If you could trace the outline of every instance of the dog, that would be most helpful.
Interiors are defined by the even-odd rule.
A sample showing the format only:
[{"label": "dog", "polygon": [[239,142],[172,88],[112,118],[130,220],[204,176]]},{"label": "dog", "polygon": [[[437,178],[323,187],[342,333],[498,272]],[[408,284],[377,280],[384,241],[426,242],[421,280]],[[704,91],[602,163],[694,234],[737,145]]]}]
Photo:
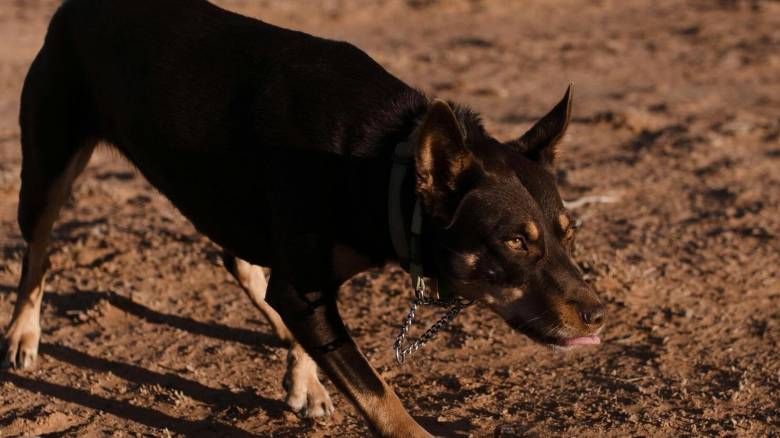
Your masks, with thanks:
[{"label": "dog", "polygon": [[[477,114],[463,106],[431,98],[400,81],[355,46],[284,29],[220,9],[204,0],[66,0],[53,17],[46,38],[24,81],[20,112],[22,163],[18,222],[26,245],[15,310],[3,340],[3,364],[23,370],[35,362],[40,335],[40,311],[51,228],[75,181],[98,143],[109,144],[121,153],[204,234],[224,249],[226,266],[288,347],[287,402],[294,411],[313,417],[332,414],[333,404],[317,376],[318,366],[356,406],[377,435],[389,437],[429,437],[352,341],[337,310],[336,295],[341,283],[367,269],[407,258],[438,284],[438,294],[485,302],[512,327],[540,343],[563,348],[598,343],[606,309],[571,258],[577,225],[563,205],[554,178],[557,148],[571,118],[572,86],[557,105],[519,139],[502,142],[487,134]],[[410,230],[415,214],[420,221],[414,258],[395,252],[397,230]],[[393,167],[409,168],[388,192]],[[398,145],[407,145],[408,161],[397,158]],[[262,268],[270,268],[270,281]]]}]

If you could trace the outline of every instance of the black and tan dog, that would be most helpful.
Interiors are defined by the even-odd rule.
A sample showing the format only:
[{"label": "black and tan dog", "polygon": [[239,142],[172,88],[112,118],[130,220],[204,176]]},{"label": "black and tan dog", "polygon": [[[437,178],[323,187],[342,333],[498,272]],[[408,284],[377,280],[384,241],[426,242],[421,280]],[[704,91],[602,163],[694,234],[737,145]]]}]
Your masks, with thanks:
[{"label": "black and tan dog", "polygon": [[[403,142],[414,145],[413,170],[399,190],[406,228],[416,199],[422,207],[422,262],[427,276],[437,279],[441,290],[453,295],[483,300],[515,328],[541,343],[563,347],[597,343],[604,308],[571,258],[575,226],[560,199],[553,176],[556,144],[567,129],[572,92],[520,139],[502,143],[487,134],[475,114],[465,108],[430,99],[401,82],[354,46],[276,27],[222,10],[202,0],[67,0],[53,18],[44,45],[30,69],[23,90],[20,119],[23,155],[18,223],[27,245],[15,311],[2,345],[5,365],[25,369],[35,361],[40,334],[39,318],[50,231],[75,177],[82,171],[98,141],[113,145],[203,233],[226,250],[226,265],[290,347],[288,404],[308,416],[328,415],[334,407],[317,377],[315,362],[355,404],[380,436],[429,437],[404,409],[398,398],[371,366],[348,335],[336,307],[336,293],[342,282],[359,272],[395,258],[388,219],[388,188],[395,146]],[[270,267],[272,274],[268,285],[262,267]]]}]

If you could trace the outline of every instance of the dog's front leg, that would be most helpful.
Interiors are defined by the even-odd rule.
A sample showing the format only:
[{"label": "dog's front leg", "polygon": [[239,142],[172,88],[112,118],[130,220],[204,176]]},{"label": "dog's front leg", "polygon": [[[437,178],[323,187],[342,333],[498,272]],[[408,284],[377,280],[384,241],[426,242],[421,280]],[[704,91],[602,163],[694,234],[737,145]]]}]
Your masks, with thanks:
[{"label": "dog's front leg", "polygon": [[337,309],[336,300],[337,287],[331,287],[324,290],[306,291],[277,276],[272,276],[268,292],[267,300],[281,315],[285,323],[300,343],[328,376],[351,400],[367,419],[376,433],[384,437],[402,437],[406,438],[431,437],[423,428],[416,423],[404,408],[396,395],[372,367],[348,334]]},{"label": "dog's front leg", "polygon": [[265,317],[275,332],[279,339],[289,346],[287,358],[287,368],[283,382],[287,393],[286,402],[294,412],[301,414],[305,417],[312,418],[323,416],[330,416],[334,411],[334,407],[329,395],[319,379],[316,364],[295,339],[283,322],[280,315],[266,302],[267,278],[263,268],[249,263],[226,252],[223,255],[223,261],[226,268],[236,279],[251,301]]}]

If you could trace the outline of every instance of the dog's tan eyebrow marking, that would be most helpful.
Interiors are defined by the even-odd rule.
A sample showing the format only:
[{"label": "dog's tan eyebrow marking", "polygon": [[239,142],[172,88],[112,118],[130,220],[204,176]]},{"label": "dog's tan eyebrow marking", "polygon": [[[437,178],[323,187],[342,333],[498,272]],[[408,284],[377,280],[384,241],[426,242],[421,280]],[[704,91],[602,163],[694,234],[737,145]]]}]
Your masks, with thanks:
[{"label": "dog's tan eyebrow marking", "polygon": [[463,259],[465,263],[469,268],[473,269],[476,265],[479,260],[479,256],[475,253],[468,253],[463,256]]},{"label": "dog's tan eyebrow marking", "polygon": [[513,288],[510,292],[509,294],[511,298],[515,300],[520,299],[525,295],[525,291],[523,289],[519,288]]},{"label": "dog's tan eyebrow marking", "polygon": [[539,230],[535,223],[532,221],[530,221],[526,223],[525,227],[525,231],[526,235],[530,241],[534,241],[538,240],[539,236]]},{"label": "dog's tan eyebrow marking", "polygon": [[566,231],[569,227],[571,222],[570,218],[564,213],[563,213],[559,215],[558,219],[558,223],[562,231]]}]

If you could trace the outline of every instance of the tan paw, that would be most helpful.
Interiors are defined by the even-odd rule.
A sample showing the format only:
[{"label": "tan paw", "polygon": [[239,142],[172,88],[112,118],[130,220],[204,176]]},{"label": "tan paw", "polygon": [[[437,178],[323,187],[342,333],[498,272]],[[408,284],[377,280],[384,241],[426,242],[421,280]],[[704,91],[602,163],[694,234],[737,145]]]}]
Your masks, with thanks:
[{"label": "tan paw", "polygon": [[20,315],[12,323],[3,338],[0,348],[0,355],[2,355],[2,362],[0,362],[0,367],[5,368],[14,368],[24,370],[32,367],[37,357],[38,348],[41,330],[37,318],[27,317]]},{"label": "tan paw", "polygon": [[293,411],[306,418],[314,418],[332,415],[335,410],[329,395],[317,376],[317,367],[313,360],[301,350],[293,348],[288,355],[288,367],[284,379],[284,385],[288,392],[286,402]]}]

